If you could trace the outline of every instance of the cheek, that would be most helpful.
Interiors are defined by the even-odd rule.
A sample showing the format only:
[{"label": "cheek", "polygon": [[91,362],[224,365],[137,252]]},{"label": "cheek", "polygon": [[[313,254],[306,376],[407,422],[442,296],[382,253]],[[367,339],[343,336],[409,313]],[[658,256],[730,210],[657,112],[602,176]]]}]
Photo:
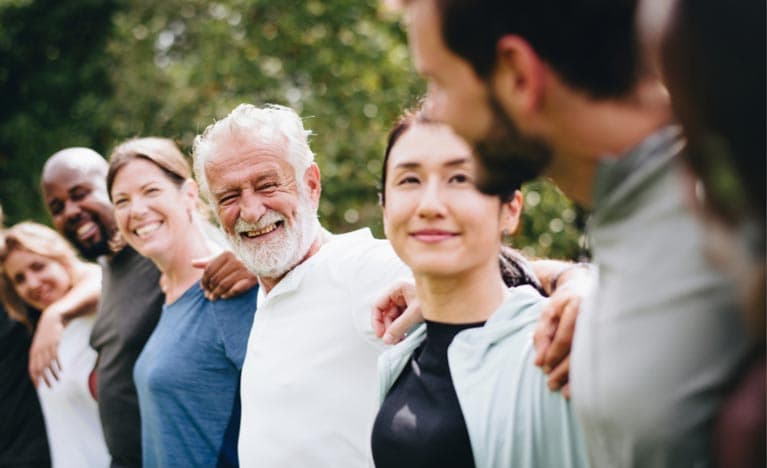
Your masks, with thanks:
[{"label": "cheek", "polygon": [[120,209],[115,209],[114,214],[115,221],[119,230],[124,234],[128,233],[127,232],[128,211],[127,208],[118,208]]},{"label": "cheek", "polygon": [[58,289],[62,291],[66,291],[70,289],[71,283],[69,276],[66,270],[60,265],[56,263],[49,266],[47,273],[47,279]]},{"label": "cheek", "polygon": [[65,228],[66,221],[64,216],[62,215],[55,215],[57,216],[53,216],[53,223],[56,229],[60,232],[64,232]]},{"label": "cheek", "polygon": [[30,297],[27,285],[25,283],[20,285],[14,285],[13,288],[20,299],[24,302],[28,304],[33,305],[34,300]]},{"label": "cheek", "polygon": [[238,217],[238,212],[237,207],[233,206],[229,207],[219,207],[218,214],[221,225],[225,232],[232,234],[234,233],[234,228],[236,221]]},{"label": "cheek", "polygon": [[393,234],[400,230],[404,229],[412,211],[411,204],[399,194],[394,194],[394,196],[387,194],[386,208],[383,217],[385,226],[388,232]]}]

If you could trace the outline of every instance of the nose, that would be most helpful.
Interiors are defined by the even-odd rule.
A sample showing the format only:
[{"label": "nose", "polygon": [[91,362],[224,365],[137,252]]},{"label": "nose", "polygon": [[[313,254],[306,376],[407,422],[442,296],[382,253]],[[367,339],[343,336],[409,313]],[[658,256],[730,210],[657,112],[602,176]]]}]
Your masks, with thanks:
[{"label": "nose", "polygon": [[266,209],[260,197],[251,192],[246,192],[241,196],[239,208],[239,216],[244,221],[255,225],[265,213]]},{"label": "nose", "polygon": [[29,293],[35,293],[39,289],[42,284],[42,280],[37,273],[33,272],[27,272],[25,280],[25,285]]},{"label": "nose", "polygon": [[418,205],[418,215],[423,218],[434,218],[443,217],[445,214],[445,205],[442,196],[442,192],[440,184],[438,180],[433,178],[426,181]]},{"label": "nose", "polygon": [[78,203],[74,202],[71,200],[65,200],[64,204],[63,215],[66,220],[76,220],[81,215],[82,211]]},{"label": "nose", "polygon": [[141,219],[147,212],[147,206],[141,197],[135,197],[130,201],[129,208],[129,213],[131,218],[136,219]]}]

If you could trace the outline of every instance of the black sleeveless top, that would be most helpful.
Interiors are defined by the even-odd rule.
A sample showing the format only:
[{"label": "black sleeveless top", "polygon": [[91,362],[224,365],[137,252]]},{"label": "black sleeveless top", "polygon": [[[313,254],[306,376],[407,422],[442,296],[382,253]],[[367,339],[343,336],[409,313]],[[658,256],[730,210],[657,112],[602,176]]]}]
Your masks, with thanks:
[{"label": "black sleeveless top", "polygon": [[377,415],[372,432],[372,450],[376,468],[439,467],[475,467],[473,455],[465,422],[452,381],[447,358],[447,348],[459,331],[484,325],[483,323],[461,324],[448,324],[426,321],[426,338],[412,355],[409,363],[403,370],[389,391]]}]

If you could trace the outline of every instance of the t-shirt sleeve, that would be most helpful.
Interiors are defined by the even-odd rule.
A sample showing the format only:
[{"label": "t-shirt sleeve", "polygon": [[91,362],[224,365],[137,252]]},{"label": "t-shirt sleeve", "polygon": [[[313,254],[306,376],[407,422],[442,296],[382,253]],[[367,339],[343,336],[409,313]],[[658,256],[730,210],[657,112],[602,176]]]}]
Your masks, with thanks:
[{"label": "t-shirt sleeve", "polygon": [[216,322],[225,354],[230,361],[236,366],[238,370],[242,370],[247,344],[257,305],[258,286],[255,287],[241,295],[230,299],[219,299],[213,303]]},{"label": "t-shirt sleeve", "polygon": [[350,292],[350,294],[359,294],[362,299],[361,306],[353,310],[355,327],[364,338],[377,346],[384,347],[383,343],[374,333],[371,322],[373,306],[380,297],[397,282],[404,281],[412,281],[412,274],[410,270],[395,253],[387,241],[380,241],[373,247],[365,251],[362,255],[367,261],[357,263],[359,267],[354,273],[355,277],[354,284],[361,285],[360,290]]}]

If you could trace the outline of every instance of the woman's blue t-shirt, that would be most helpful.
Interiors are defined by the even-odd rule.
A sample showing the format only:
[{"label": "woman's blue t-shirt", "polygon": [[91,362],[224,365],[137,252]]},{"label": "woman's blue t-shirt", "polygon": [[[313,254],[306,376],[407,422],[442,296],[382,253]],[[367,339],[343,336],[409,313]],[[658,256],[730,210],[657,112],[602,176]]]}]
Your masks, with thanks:
[{"label": "woman's blue t-shirt", "polygon": [[239,380],[256,306],[258,286],[233,299],[210,301],[204,297],[200,284],[196,283],[173,303],[164,306],[159,322],[135,364],[134,379],[138,393],[141,418],[143,463],[145,467],[212,467],[218,464],[236,465],[236,453],[239,415],[232,412],[239,410]]}]

